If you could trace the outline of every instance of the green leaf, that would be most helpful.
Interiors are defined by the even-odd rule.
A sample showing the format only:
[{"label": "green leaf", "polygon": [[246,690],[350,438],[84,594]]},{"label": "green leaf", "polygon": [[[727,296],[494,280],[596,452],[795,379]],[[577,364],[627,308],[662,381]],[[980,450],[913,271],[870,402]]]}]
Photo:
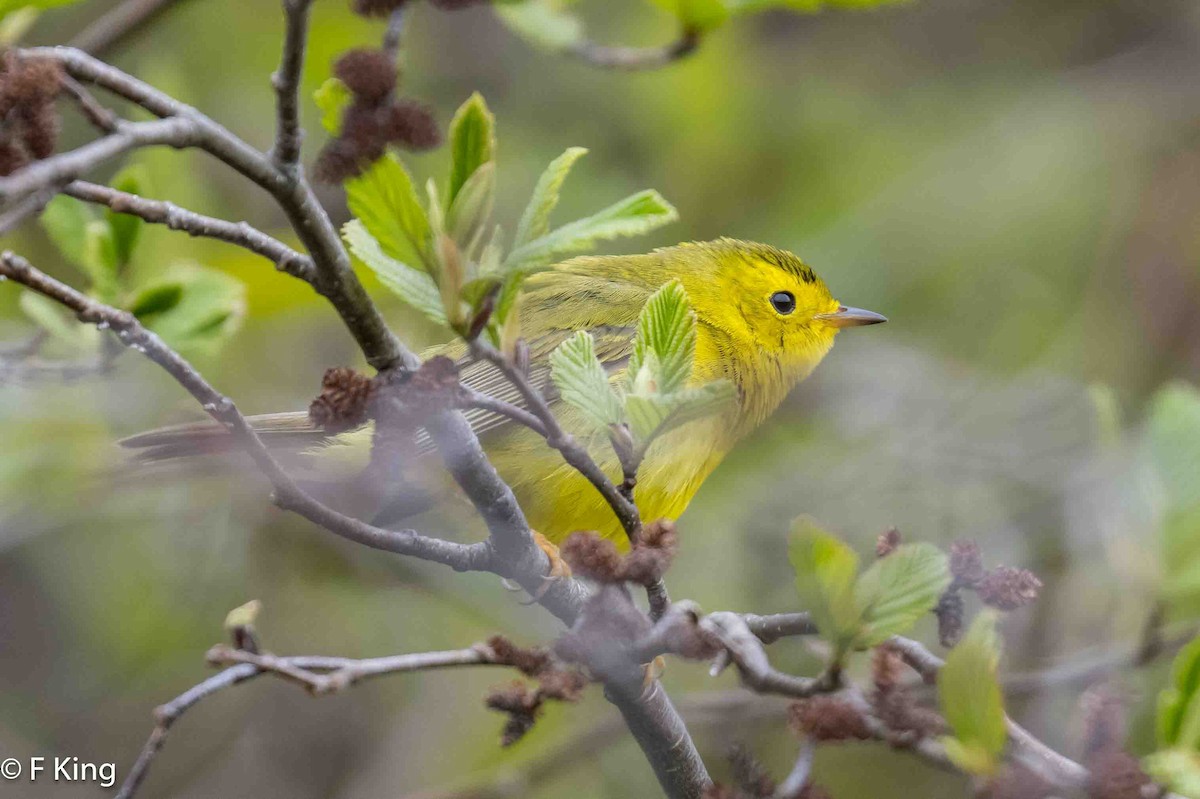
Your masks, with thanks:
[{"label": "green leaf", "polygon": [[730,13],[725,0],[652,0],[656,5],[677,17],[684,29],[699,32],[712,29],[721,25],[728,19]]},{"label": "green leaf", "polygon": [[861,613],[855,599],[854,586],[858,568],[858,557],[853,550],[837,538],[823,530],[809,517],[800,517],[794,522],[789,547],[789,557],[796,575],[796,584],[802,607],[810,613],[821,635],[836,646],[840,654],[859,631],[861,620]]},{"label": "green leaf", "polygon": [[323,128],[331,135],[337,135],[341,130],[343,114],[352,101],[352,94],[347,86],[341,80],[331,77],[322,83],[314,93],[313,97],[314,101],[321,113],[320,122]]},{"label": "green leaf", "polygon": [[1151,405],[1146,426],[1147,455],[1163,489],[1166,507],[1173,510],[1187,509],[1200,505],[1200,392],[1194,387],[1180,381],[1168,385],[1157,392]]},{"label": "green leaf", "polygon": [[387,256],[415,268],[428,267],[430,263],[430,223],[425,211],[422,207],[411,178],[401,162],[393,154],[389,153],[369,167],[364,173],[345,182],[348,208]]},{"label": "green leaf", "polygon": [[178,281],[167,281],[145,287],[135,294],[129,304],[128,310],[140,319],[159,313],[167,312],[179,305],[184,293],[184,284]]},{"label": "green leaf", "polygon": [[[639,315],[633,350],[627,371],[633,381],[646,381],[643,372],[649,372],[648,376],[652,384],[650,390],[655,393],[669,394],[680,390],[691,377],[696,342],[695,317],[682,284],[676,279],[665,284],[650,297]],[[654,353],[653,361],[647,360],[647,353]],[[654,369],[646,369],[653,363]]]},{"label": "green leaf", "polygon": [[93,293],[104,302],[112,302],[118,294],[119,259],[116,240],[113,229],[107,221],[100,219],[95,219],[88,222],[85,228],[83,265],[91,280]]},{"label": "green leaf", "polygon": [[494,159],[495,143],[494,116],[488,108],[482,96],[477,91],[458,109],[450,125],[449,138],[452,162],[449,185],[445,200],[447,209],[452,208],[456,198],[468,180],[480,167]]},{"label": "green leaf", "polygon": [[80,268],[85,268],[86,229],[89,222],[93,221],[95,217],[85,203],[68,196],[59,194],[52,198],[46,206],[40,218],[40,222],[54,245],[65,259]]},{"label": "green leaf", "polygon": [[1002,694],[996,675],[999,658],[999,639],[995,628],[996,618],[992,611],[984,611],[977,616],[960,642],[950,652],[939,674],[937,684],[940,710],[954,732],[954,737],[943,739],[948,755],[963,769],[978,775],[987,775],[995,770],[1005,746],[1007,733]]},{"label": "green leaf", "polygon": [[447,321],[438,287],[428,273],[418,270],[386,254],[379,243],[367,230],[360,220],[352,220],[343,227],[343,235],[352,254],[375,274],[382,283],[405,302],[435,322],[445,325]]},{"label": "green leaf", "polygon": [[25,290],[20,295],[19,306],[28,318],[58,341],[73,345],[81,343],[81,328],[76,322],[74,316],[58,303],[31,290]]},{"label": "green leaf", "polygon": [[146,326],[162,337],[171,346],[186,352],[209,355],[213,354],[222,343],[239,328],[246,311],[245,288],[241,281],[221,271],[193,264],[177,264],[168,269],[162,281],[142,290],[156,292],[155,286],[176,283],[182,288],[176,303],[149,316],[145,321]]},{"label": "green leaf", "polygon": [[584,331],[578,331],[555,349],[550,356],[551,376],[564,401],[581,412],[590,423],[601,429],[624,421],[620,402],[608,381],[608,377],[594,352],[594,343],[591,335]]},{"label": "green leaf", "polygon": [[571,147],[549,164],[538,180],[528,204],[521,218],[514,241],[513,247],[519,247],[546,234],[549,229],[549,217],[559,200],[560,190],[574,163],[588,152],[586,148],[578,147]]},{"label": "green leaf", "polygon": [[1157,741],[1160,748],[1181,748],[1189,750],[1200,750],[1200,636],[1189,642],[1176,656],[1172,665],[1170,685],[1159,694],[1157,705],[1156,722]]},{"label": "green leaf", "polygon": [[473,260],[482,246],[483,237],[491,227],[491,218],[495,197],[495,163],[488,163],[481,166],[465,183],[451,206],[446,219],[447,232],[468,260]]},{"label": "green leaf", "polygon": [[494,11],[509,28],[528,41],[552,51],[566,50],[583,40],[583,26],[579,18],[561,8],[561,4],[550,0],[525,0],[524,2],[495,4]]},{"label": "green leaf", "polygon": [[625,406],[633,435],[643,447],[658,437],[689,422],[714,414],[724,409],[736,398],[737,392],[732,383],[722,379],[696,387],[682,389],[670,394],[628,394],[625,399]]},{"label": "green leaf", "polygon": [[857,600],[864,613],[864,627],[857,644],[863,647],[875,646],[890,637],[906,631],[919,619],[933,610],[951,581],[948,559],[940,549],[928,543],[903,544],[890,554],[874,562],[861,576],[856,585]]},{"label": "green leaf", "polygon": [[1200,753],[1172,749],[1153,753],[1142,760],[1142,765],[1146,772],[1157,782],[1165,786],[1175,794],[1193,799],[1200,799]]},{"label": "green leaf", "polygon": [[[124,267],[129,263],[145,222],[137,215],[117,213],[108,208],[105,213],[105,217],[111,229],[118,267]],[[147,176],[145,168],[139,164],[124,169],[113,178],[110,185],[117,190],[139,196],[144,195],[147,190]]]},{"label": "green leaf", "polygon": [[677,211],[654,190],[646,190],[630,196],[590,216],[565,225],[520,247],[514,248],[506,262],[506,268],[543,265],[558,255],[586,250],[598,241],[643,234],[677,219]]}]

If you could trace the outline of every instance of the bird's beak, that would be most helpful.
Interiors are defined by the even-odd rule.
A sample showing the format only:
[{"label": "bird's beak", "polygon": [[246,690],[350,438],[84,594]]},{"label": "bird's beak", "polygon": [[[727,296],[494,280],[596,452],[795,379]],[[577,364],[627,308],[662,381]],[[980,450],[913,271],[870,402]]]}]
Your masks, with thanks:
[{"label": "bird's beak", "polygon": [[815,315],[814,319],[820,320],[833,327],[838,328],[852,327],[877,324],[888,321],[885,316],[871,311],[852,307],[840,306],[837,311]]}]

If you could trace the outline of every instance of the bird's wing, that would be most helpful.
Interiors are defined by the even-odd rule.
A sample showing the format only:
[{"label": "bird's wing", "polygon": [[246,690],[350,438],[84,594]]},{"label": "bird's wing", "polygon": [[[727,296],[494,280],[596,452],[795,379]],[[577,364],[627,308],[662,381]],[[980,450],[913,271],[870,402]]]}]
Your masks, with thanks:
[{"label": "bird's wing", "polygon": [[[207,420],[156,429],[125,438],[119,442],[120,446],[138,450],[137,461],[150,462],[190,456],[226,453],[234,447],[232,437],[225,427]],[[247,419],[267,445],[277,449],[304,450],[330,440],[330,435],[312,424],[306,411],[253,415]],[[523,408],[527,406],[517,389],[491,363],[460,360],[460,382],[472,389]],[[611,375],[623,370],[632,351],[633,328],[603,326],[591,329],[597,356]],[[551,381],[548,359],[551,351],[576,331],[570,330],[555,330],[530,339],[530,380],[550,402],[558,398]],[[481,436],[498,430],[511,423],[509,418],[479,409],[468,409],[464,414],[475,433]],[[441,354],[453,356],[462,352],[460,343],[436,348],[425,353],[426,357]],[[423,429],[418,435],[418,451],[424,454],[434,447]]]},{"label": "bird's wing", "polygon": [[[528,406],[520,392],[492,363],[484,361],[460,362],[460,381],[463,385],[494,398],[527,410]],[[551,379],[548,355],[558,346],[577,331],[571,330],[555,330],[530,339],[527,343],[530,355],[529,380],[551,404],[558,399],[558,393]],[[634,328],[621,326],[602,326],[589,329],[594,341],[595,353],[610,377],[623,371],[632,352]],[[482,436],[513,424],[509,418],[482,409],[472,408],[463,413],[477,436]],[[418,444],[421,452],[431,451],[433,445],[424,430],[418,435]]]}]

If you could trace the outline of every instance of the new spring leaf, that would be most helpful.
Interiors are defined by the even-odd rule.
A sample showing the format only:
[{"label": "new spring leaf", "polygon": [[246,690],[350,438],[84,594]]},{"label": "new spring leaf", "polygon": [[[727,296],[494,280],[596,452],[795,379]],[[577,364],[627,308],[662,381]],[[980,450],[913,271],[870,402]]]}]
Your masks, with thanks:
[{"label": "new spring leaf", "polygon": [[996,675],[1000,652],[994,612],[984,611],[977,616],[960,642],[951,650],[939,674],[937,684],[940,710],[953,730],[953,737],[942,738],[948,755],[959,767],[973,774],[988,775],[995,771],[1006,743],[1007,733],[1002,694]]},{"label": "new spring leaf", "polygon": [[677,211],[656,191],[646,190],[630,196],[592,215],[560,227],[512,251],[505,264],[509,268],[544,265],[559,255],[587,250],[598,241],[643,234],[677,219]]},{"label": "new spring leaf", "polygon": [[601,429],[623,422],[623,414],[620,401],[610,386],[607,375],[594,352],[594,343],[591,335],[584,331],[578,331],[555,349],[550,357],[552,379],[565,402],[582,412],[590,423]]}]

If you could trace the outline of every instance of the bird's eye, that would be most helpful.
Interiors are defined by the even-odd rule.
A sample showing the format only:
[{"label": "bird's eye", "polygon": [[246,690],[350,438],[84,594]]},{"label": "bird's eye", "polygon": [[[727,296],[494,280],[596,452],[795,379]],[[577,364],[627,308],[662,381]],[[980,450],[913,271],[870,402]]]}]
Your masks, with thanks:
[{"label": "bird's eye", "polygon": [[782,315],[787,315],[792,313],[796,307],[796,303],[794,295],[790,292],[784,291],[773,293],[770,298],[770,303],[777,312]]}]

